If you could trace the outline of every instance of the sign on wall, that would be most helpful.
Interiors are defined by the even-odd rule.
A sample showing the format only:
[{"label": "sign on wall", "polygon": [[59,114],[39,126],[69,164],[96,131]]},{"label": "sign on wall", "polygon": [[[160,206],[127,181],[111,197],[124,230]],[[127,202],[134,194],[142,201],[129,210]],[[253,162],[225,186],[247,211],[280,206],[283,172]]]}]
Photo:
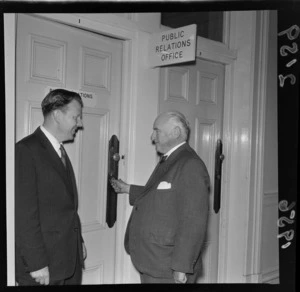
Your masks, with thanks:
[{"label": "sign on wall", "polygon": [[193,24],[175,29],[169,30],[159,33],[154,33],[151,37],[149,41],[149,63],[151,67],[161,66],[191,61],[195,60],[196,46],[196,24]]}]

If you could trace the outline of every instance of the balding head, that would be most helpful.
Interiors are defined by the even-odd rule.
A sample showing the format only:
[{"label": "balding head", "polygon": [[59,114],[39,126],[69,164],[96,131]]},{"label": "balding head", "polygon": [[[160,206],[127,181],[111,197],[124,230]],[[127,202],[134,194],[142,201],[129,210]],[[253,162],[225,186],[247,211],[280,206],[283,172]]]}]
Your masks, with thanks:
[{"label": "balding head", "polygon": [[190,126],[188,121],[185,116],[181,113],[177,111],[171,111],[169,112],[162,113],[163,117],[164,115],[169,122],[169,123],[175,127],[179,127],[180,129],[180,138],[183,140],[180,142],[187,141],[189,136],[190,130]]},{"label": "balding head", "polygon": [[174,111],[166,112],[159,115],[156,119],[153,126],[153,133],[151,137],[153,144],[155,144],[157,152],[164,154],[177,145],[183,142],[188,140],[190,128],[189,129],[189,124],[184,115],[179,112]]}]

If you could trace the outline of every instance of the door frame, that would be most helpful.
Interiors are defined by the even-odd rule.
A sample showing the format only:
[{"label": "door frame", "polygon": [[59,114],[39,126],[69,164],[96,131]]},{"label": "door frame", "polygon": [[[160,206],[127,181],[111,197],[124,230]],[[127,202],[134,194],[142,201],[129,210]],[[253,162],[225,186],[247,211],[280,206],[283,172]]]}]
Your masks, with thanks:
[{"label": "door frame", "polygon": [[14,149],[15,141],[15,34],[16,22],[15,14],[4,14],[4,37],[5,69],[5,109],[6,135],[5,139],[6,143],[6,218],[7,234],[6,232],[7,240],[7,286],[15,286],[15,251],[14,247],[15,237],[15,221],[14,208],[15,202],[14,197],[15,189],[14,185],[15,157]]},{"label": "door frame", "polygon": [[266,92],[267,61],[268,51],[269,11],[236,11],[230,13],[230,21],[227,39],[229,48],[237,50],[237,59],[226,65],[223,128],[223,153],[225,157],[223,164],[222,189],[222,207],[220,217],[219,276],[218,283],[260,283],[261,268],[260,263],[263,190],[264,139]]}]

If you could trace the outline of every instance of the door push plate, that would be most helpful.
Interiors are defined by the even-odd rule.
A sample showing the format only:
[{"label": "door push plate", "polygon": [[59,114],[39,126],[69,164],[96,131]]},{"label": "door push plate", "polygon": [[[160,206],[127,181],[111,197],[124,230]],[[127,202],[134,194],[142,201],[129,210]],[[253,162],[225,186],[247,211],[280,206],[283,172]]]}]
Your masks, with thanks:
[{"label": "door push plate", "polygon": [[218,139],[217,142],[216,150],[215,155],[215,169],[214,188],[214,209],[215,213],[218,213],[220,208],[221,202],[221,185],[222,167],[222,163],[225,157],[224,156],[222,153],[222,143],[221,139]]},{"label": "door push plate", "polygon": [[116,193],[111,185],[110,180],[113,177],[117,179],[118,177],[118,164],[120,159],[119,150],[119,141],[116,135],[113,135],[110,140],[109,142],[108,153],[108,168],[107,189],[107,193],[106,216],[106,221],[109,228],[113,227],[117,217],[117,193]]}]

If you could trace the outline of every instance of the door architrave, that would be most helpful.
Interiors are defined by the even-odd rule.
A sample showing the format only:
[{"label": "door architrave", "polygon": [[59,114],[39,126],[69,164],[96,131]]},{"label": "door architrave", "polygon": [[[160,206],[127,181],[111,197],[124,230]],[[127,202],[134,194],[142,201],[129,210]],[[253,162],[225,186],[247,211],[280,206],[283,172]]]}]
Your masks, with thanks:
[{"label": "door architrave", "polygon": [[15,251],[14,247],[15,237],[15,219],[14,208],[15,202],[14,198],[15,188],[14,184],[15,178],[15,155],[14,151],[15,139],[15,48],[16,14],[4,14],[4,32],[5,76],[5,107],[6,135],[5,139],[6,143],[6,218],[7,254],[7,286],[15,286]]},{"label": "door architrave", "polygon": [[[259,282],[260,264],[262,212],[262,182],[264,139],[265,107],[266,97],[266,78],[260,79],[255,74],[261,76],[266,72],[268,24],[269,11],[249,11],[247,12],[230,12],[230,32],[227,38],[229,47],[233,49],[240,48],[237,53],[238,59],[226,66],[225,81],[223,139],[224,143],[223,153],[226,157],[223,164],[222,191],[223,208],[220,214],[219,278],[218,283],[234,283]],[[244,28],[249,34],[244,36]],[[242,90],[248,87],[248,91]],[[257,68],[254,66],[257,61]]]}]

